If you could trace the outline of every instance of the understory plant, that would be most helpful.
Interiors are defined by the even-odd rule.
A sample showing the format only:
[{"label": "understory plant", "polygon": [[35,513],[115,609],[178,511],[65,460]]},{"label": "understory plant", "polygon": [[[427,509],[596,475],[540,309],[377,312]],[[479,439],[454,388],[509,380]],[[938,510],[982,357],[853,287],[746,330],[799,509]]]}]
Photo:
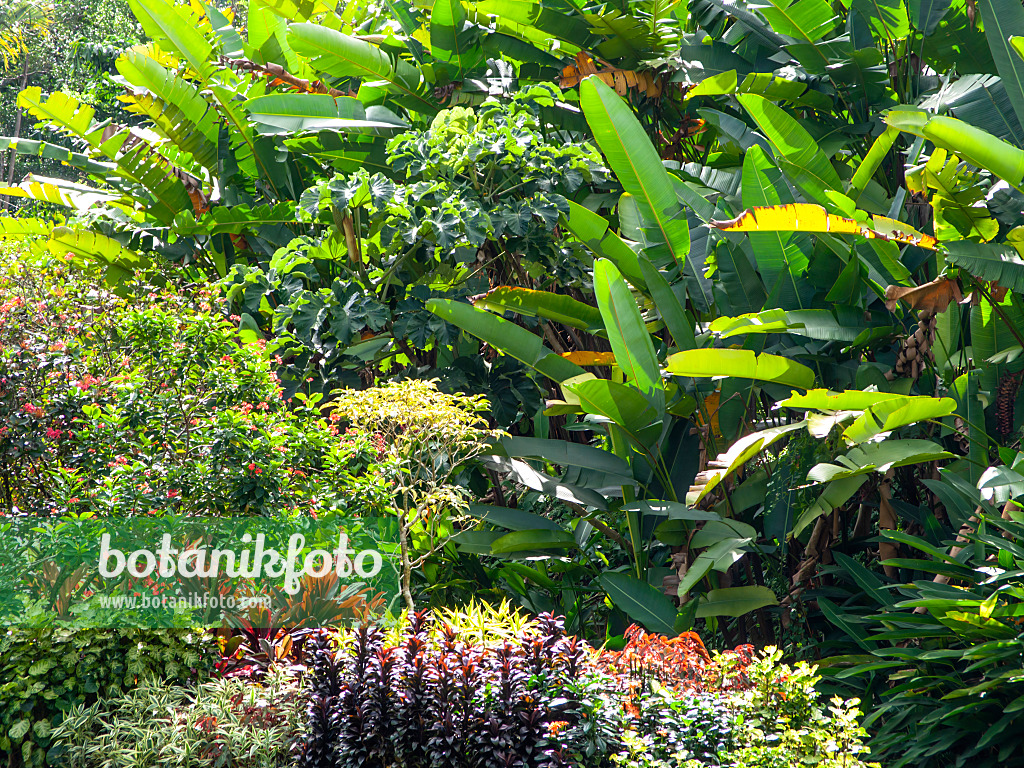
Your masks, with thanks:
[{"label": "understory plant", "polygon": [[9,629],[0,634],[0,758],[8,759],[10,765],[40,766],[59,764],[66,740],[55,732],[74,709],[97,705],[146,683],[181,685],[204,679],[212,672],[214,657],[210,640],[204,633],[185,630],[99,629]]},{"label": "understory plant", "polygon": [[344,392],[333,403],[332,420],[351,429],[373,435],[382,457],[388,457],[395,471],[389,475],[395,502],[402,562],[402,595],[408,610],[413,610],[412,581],[413,569],[419,570],[439,551],[445,548],[456,531],[459,514],[469,505],[470,491],[457,477],[471,460],[493,450],[494,441],[503,433],[490,429],[481,413],[488,406],[484,397],[442,393],[435,383],[410,379],[364,390]]},{"label": "understory plant", "polygon": [[201,765],[221,765],[242,768],[274,768],[288,766],[302,716],[299,678],[279,667],[259,683],[234,679],[209,680],[190,687],[170,680],[150,680],[129,692],[107,697],[90,705],[72,708],[52,736],[61,746],[53,764],[71,768],[130,768],[143,765],[173,766],[179,768]]},{"label": "understory plant", "polygon": [[941,528],[913,526],[886,534],[886,540],[906,546],[914,556],[886,561],[896,570],[892,576],[876,575],[860,559],[842,558],[837,580],[841,587],[830,596],[816,595],[822,609],[840,628],[825,647],[847,650],[824,658],[829,686],[847,696],[852,690],[872,705],[867,725],[875,731],[876,752],[895,765],[1017,766],[1022,765],[1020,725],[1024,716],[1024,679],[1019,668],[1024,645],[1020,616],[1024,615],[1024,552],[1019,543],[1024,535],[1024,512],[1014,498],[1021,489],[1021,454],[1005,450],[1006,463],[987,472],[978,490],[946,470],[928,486],[941,500],[947,524]]},{"label": "understory plant", "polygon": [[464,638],[455,628],[424,613],[413,615],[399,637],[369,625],[341,637],[338,645],[326,644],[314,656],[306,733],[300,751],[303,766],[515,766],[587,766],[641,765],[652,768],[744,765],[771,768],[807,763],[837,768],[867,766],[856,701],[835,700],[827,710],[818,700],[814,670],[802,663],[793,668],[780,664],[780,651],[756,655],[748,647],[712,657],[693,633],[669,640],[632,628],[623,651],[598,653],[580,640],[564,635],[561,621],[547,614],[519,627],[514,636],[494,632],[486,643]]}]

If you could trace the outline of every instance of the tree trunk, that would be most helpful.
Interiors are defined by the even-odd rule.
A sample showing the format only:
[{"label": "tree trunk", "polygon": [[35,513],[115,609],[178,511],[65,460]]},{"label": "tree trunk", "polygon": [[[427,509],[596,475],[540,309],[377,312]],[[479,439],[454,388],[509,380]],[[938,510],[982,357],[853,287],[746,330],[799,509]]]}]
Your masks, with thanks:
[{"label": "tree trunk", "polygon": [[[9,151],[7,166],[6,182],[6,186],[11,186],[13,182],[17,154],[16,149],[12,147]],[[18,90],[19,94],[24,90],[27,84],[29,69],[28,55],[23,55],[23,68],[20,86]],[[12,138],[19,139],[23,113],[23,109],[19,106],[16,111],[14,130],[12,134]],[[7,196],[3,196],[0,200],[0,207],[11,207],[11,199]]]}]

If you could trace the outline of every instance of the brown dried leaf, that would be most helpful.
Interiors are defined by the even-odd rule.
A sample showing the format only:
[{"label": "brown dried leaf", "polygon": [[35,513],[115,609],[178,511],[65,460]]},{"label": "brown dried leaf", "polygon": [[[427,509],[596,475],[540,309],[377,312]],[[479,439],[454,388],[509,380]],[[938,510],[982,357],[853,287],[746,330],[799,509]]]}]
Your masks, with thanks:
[{"label": "brown dried leaf", "polygon": [[923,285],[914,287],[888,286],[885,293],[886,307],[889,311],[895,311],[898,302],[902,301],[915,311],[925,311],[935,314],[944,312],[952,301],[960,302],[963,298],[958,282],[944,278],[939,278]]},{"label": "brown dried leaf", "polygon": [[1002,303],[1007,295],[1009,288],[999,285],[998,281],[991,281],[989,288],[989,293],[992,299],[996,303]]},{"label": "brown dried leaf", "polygon": [[649,72],[639,72],[632,70],[625,70],[605,65],[599,72],[593,59],[581,50],[576,55],[574,64],[564,67],[561,73],[559,84],[562,89],[576,87],[586,76],[595,75],[621,95],[625,96],[632,87],[649,98],[656,98],[661,95],[663,88],[663,78],[654,76]]}]

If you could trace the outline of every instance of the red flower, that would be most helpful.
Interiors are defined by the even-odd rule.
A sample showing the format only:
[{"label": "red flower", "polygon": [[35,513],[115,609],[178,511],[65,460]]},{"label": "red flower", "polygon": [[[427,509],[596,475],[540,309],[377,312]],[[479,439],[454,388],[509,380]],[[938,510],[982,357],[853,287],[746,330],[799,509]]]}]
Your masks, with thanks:
[{"label": "red flower", "polygon": [[83,392],[88,391],[93,384],[97,383],[98,379],[87,373],[82,379],[73,385],[78,388]]}]

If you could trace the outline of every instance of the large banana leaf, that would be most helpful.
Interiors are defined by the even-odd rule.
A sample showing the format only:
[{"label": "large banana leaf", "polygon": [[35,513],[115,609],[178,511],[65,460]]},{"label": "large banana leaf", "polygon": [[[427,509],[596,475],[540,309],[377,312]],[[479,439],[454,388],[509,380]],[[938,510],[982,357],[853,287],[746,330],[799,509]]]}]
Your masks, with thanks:
[{"label": "large banana leaf", "polygon": [[289,21],[305,21],[316,14],[333,11],[337,4],[334,0],[259,0],[265,7]]},{"label": "large banana leaf", "polygon": [[794,537],[799,536],[804,529],[823,515],[829,514],[836,508],[846,503],[861,487],[867,480],[867,475],[857,475],[857,476],[841,478],[828,484],[817,499],[803,511],[793,526],[791,533]]},{"label": "large banana leaf", "polygon": [[[165,47],[181,56],[190,66],[195,76],[215,99],[221,116],[228,123],[230,144],[235,154],[235,160],[244,172],[253,177],[259,176],[268,183],[275,195],[281,195],[279,170],[258,151],[257,143],[236,98],[238,78],[228,69],[218,70],[213,64],[212,47],[192,22],[190,6],[172,6],[162,0],[131,0],[131,6],[148,34]],[[189,110],[183,109],[183,114],[190,115]]]},{"label": "large banana leaf", "polygon": [[641,623],[649,630],[672,636],[676,635],[675,628],[676,608],[670,599],[650,584],[624,572],[605,572],[598,577],[600,583],[614,604],[632,619]]},{"label": "large banana leaf", "polygon": [[738,244],[726,241],[716,250],[720,279],[727,301],[719,300],[719,309],[723,314],[739,315],[758,311],[764,307],[767,294],[762,282],[746,252],[749,243]]},{"label": "large banana leaf", "polygon": [[1024,177],[1024,151],[978,128],[948,116],[934,116],[915,108],[896,108],[887,113],[885,119],[888,124],[906,132],[926,138],[938,146],[955,153],[975,166],[988,170],[1014,187],[1020,188]]},{"label": "large banana leaf", "polygon": [[435,0],[430,15],[430,42],[432,55],[441,61],[448,62],[456,67],[456,79],[462,80],[465,72],[481,63],[483,54],[480,46],[479,29],[474,25],[468,24],[468,13],[460,0]]},{"label": "large banana leaf", "polygon": [[[972,1],[969,6],[967,0],[953,0],[936,30],[922,41],[922,58],[939,72],[955,68],[959,74],[990,74],[997,70],[981,24],[977,23],[977,5]],[[974,7],[974,11],[968,12],[970,6]]]},{"label": "large banana leaf", "polygon": [[404,104],[415,111],[431,114],[438,112],[437,106],[424,95],[421,74],[415,67],[400,59],[392,57],[379,48],[365,41],[317,24],[303,23],[289,25],[288,40],[296,52],[310,58],[312,66],[319,71],[340,78],[356,78],[366,82],[384,81],[389,91],[395,92]]},{"label": "large banana leaf", "polygon": [[818,463],[808,474],[807,479],[812,483],[825,483],[875,472],[883,474],[890,469],[914,464],[947,459],[956,457],[936,443],[927,440],[907,439],[905,440],[888,440],[878,443],[872,443],[855,447],[846,454],[837,458],[838,464]]},{"label": "large banana leaf", "polygon": [[656,309],[665,323],[677,348],[681,350],[697,347],[693,321],[686,311],[681,300],[666,279],[645,256],[640,262],[640,266]]},{"label": "large banana leaf", "polygon": [[[738,22],[735,30],[730,30],[732,40],[739,42],[740,38],[746,36],[752,37],[766,49],[765,55],[772,55],[784,49],[792,41],[774,30],[770,24],[766,24],[763,19],[752,12],[745,0],[704,0],[708,5],[716,8],[723,17],[732,17]],[[702,20],[700,24],[705,29],[709,28],[709,20]],[[691,4],[691,12],[698,10]]]},{"label": "large banana leaf", "polygon": [[486,16],[493,16],[508,26],[510,32],[527,41],[550,48],[553,40],[561,42],[555,49],[571,55],[595,42],[595,38],[582,14],[568,2],[562,3],[550,3],[537,0],[482,0],[473,4],[477,12]]},{"label": "large banana leaf", "polygon": [[637,255],[609,226],[609,222],[602,216],[574,202],[569,201],[569,215],[565,218],[569,231],[597,256],[606,258],[613,262],[626,279],[639,290],[647,289],[638,261]]},{"label": "large banana leaf", "polygon": [[904,399],[891,399],[871,406],[853,421],[843,432],[843,437],[849,444],[857,444],[866,442],[885,432],[890,432],[901,427],[941,418],[950,415],[956,408],[956,401],[951,398],[908,397]]},{"label": "large banana leaf", "polygon": [[690,247],[689,227],[684,209],[677,199],[672,182],[657,153],[631,109],[614,90],[595,77],[589,77],[581,83],[580,92],[581,103],[596,141],[626,192],[633,197],[642,219],[653,224],[653,230],[649,236],[653,242],[663,243],[681,269]]},{"label": "large banana leaf", "polygon": [[545,473],[535,469],[527,463],[517,459],[498,456],[486,458],[485,463],[492,468],[509,475],[524,486],[543,494],[582,506],[589,506],[605,512],[609,508],[606,498],[592,489],[565,483]]},{"label": "large banana leaf", "polygon": [[177,74],[166,69],[145,53],[135,50],[130,50],[117,59],[116,66],[126,81],[142,91],[130,94],[130,110],[146,114],[166,136],[195,157],[196,161],[208,169],[215,170],[218,158],[219,122],[216,111],[201,95],[195,86]]},{"label": "large banana leaf", "polygon": [[692,98],[702,95],[719,95],[745,93],[754,93],[776,102],[788,102],[794,105],[821,110],[830,110],[833,105],[832,100],[821,91],[809,90],[805,83],[766,73],[749,72],[741,81],[736,70],[729,71],[709,78],[700,83],[687,94],[687,98]]},{"label": "large banana leaf", "polygon": [[324,130],[339,132],[364,132],[370,129],[395,129],[404,126],[400,123],[392,123],[366,119],[363,103],[353,97],[335,97],[325,94],[306,94],[276,93],[247,100],[244,105],[259,133],[273,135],[293,135],[304,132]]},{"label": "large banana leaf", "polygon": [[180,55],[204,81],[213,75],[213,49],[200,30],[190,23],[173,7],[162,0],[128,0],[132,11],[148,36],[162,45],[165,49]]},{"label": "large banana leaf", "polygon": [[158,62],[141,51],[131,49],[116,60],[116,67],[126,81],[137,88],[148,90],[164,102],[176,106],[190,122],[194,130],[200,133],[207,141],[216,146],[218,139],[218,123],[216,113],[201,95],[194,85],[177,74],[165,68]]},{"label": "large banana leaf", "polygon": [[880,45],[893,44],[897,41],[908,36],[910,32],[909,15],[903,0],[854,0],[851,7],[857,10],[866,20],[871,29],[873,36]]},{"label": "large banana leaf", "polygon": [[651,338],[636,303],[621,275],[612,263],[605,259],[598,259],[594,265],[594,280],[597,302],[612,349],[619,367],[626,375],[631,384],[651,400],[660,415],[665,410],[665,395],[659,363]]},{"label": "large banana leaf", "polygon": [[736,377],[775,383],[807,390],[814,387],[814,372],[809,368],[791,359],[765,353],[759,355],[750,350],[742,349],[698,349],[679,352],[667,358],[667,371],[673,375],[693,377]]},{"label": "large banana leaf", "polygon": [[870,239],[878,239],[910,244],[933,250],[939,246],[934,237],[922,233],[899,221],[881,216],[871,216],[871,227],[867,221],[859,221],[828,213],[822,206],[806,203],[797,203],[748,209],[735,218],[727,221],[712,220],[710,226],[726,231],[760,233],[777,231],[860,235]]},{"label": "large banana leaf", "polygon": [[148,213],[162,223],[169,224],[177,212],[191,207],[191,202],[181,181],[170,173],[169,163],[144,142],[122,153],[123,146],[130,134],[124,129],[103,140],[103,126],[94,122],[94,109],[60,92],[53,93],[44,99],[39,87],[29,87],[18,95],[18,105],[33,116],[66,135],[86,141],[95,150],[105,156],[116,164],[117,171],[107,181],[117,187],[117,176],[140,186],[152,195],[152,200],[140,201],[148,204]]},{"label": "large banana leaf", "polygon": [[466,513],[485,522],[511,530],[530,530],[545,529],[555,531],[562,530],[558,523],[541,516],[522,510],[478,504],[468,506]]},{"label": "large banana leaf", "polygon": [[576,382],[563,384],[563,389],[576,397],[585,412],[602,416],[620,430],[630,443],[649,460],[656,461],[657,457],[656,445],[662,433],[664,414],[658,412],[648,399],[635,390],[622,384],[604,379],[589,378]]},{"label": "large banana leaf", "polygon": [[827,190],[841,191],[842,187],[838,174],[812,137],[793,117],[777,106],[760,96],[752,94],[741,94],[736,97],[758,125],[760,131],[770,143],[778,164],[811,200],[827,207],[833,205],[826,194]]},{"label": "large banana leaf", "polygon": [[[91,106],[84,104],[61,92],[52,93],[44,99],[41,88],[37,87],[28,87],[18,95],[18,106],[34,117],[49,124],[62,134],[86,140],[91,146],[99,148],[101,144],[102,130],[94,130],[94,121],[95,111]],[[105,153],[112,159],[113,153]]]},{"label": "large banana leaf", "polygon": [[77,169],[96,174],[105,174],[113,170],[116,166],[112,163],[96,160],[83,153],[74,152],[64,147],[42,141],[19,138],[0,137],[0,154],[12,148],[20,155],[57,160]]},{"label": "large banana leaf", "polygon": [[631,473],[625,461],[606,450],[593,446],[561,440],[509,436],[501,439],[500,446],[508,456],[515,458],[530,458],[545,461],[563,468],[569,466],[580,467],[627,478]]},{"label": "large banana leaf", "polygon": [[758,609],[778,604],[775,594],[768,587],[760,586],[745,586],[711,590],[701,600],[696,611],[696,616],[700,618],[719,616],[737,617]]},{"label": "large banana leaf", "polygon": [[885,130],[878,136],[856,170],[850,182],[850,196],[857,202],[868,183],[879,167],[898,137],[899,131],[888,125]]},{"label": "large banana leaf", "polygon": [[945,113],[988,132],[1016,146],[1024,146],[1024,130],[1017,116],[1004,83],[998,76],[987,74],[968,74],[940,89],[937,93],[923,100],[920,105],[924,110],[941,114]]},{"label": "large banana leaf", "polygon": [[725,338],[740,334],[756,334],[787,333],[825,341],[835,341],[854,342],[865,329],[863,326],[840,323],[829,310],[801,310],[787,311],[780,309],[769,309],[761,312],[742,315],[738,317],[718,317],[709,326],[711,331]]},{"label": "large banana leaf", "polygon": [[790,2],[783,0],[768,0],[767,4],[761,5],[756,10],[766,18],[775,32],[809,43],[816,42],[832,31],[837,18],[830,4],[824,0],[794,0]]},{"label": "large banana leaf", "polygon": [[908,396],[893,393],[853,390],[848,390],[840,392],[833,392],[823,389],[815,389],[802,394],[794,394],[788,398],[778,402],[779,407],[802,409],[812,409],[824,411],[844,411],[849,410],[862,411],[880,403],[895,401],[909,401],[913,399]]},{"label": "large banana leaf", "polygon": [[238,234],[248,231],[258,231],[260,227],[269,227],[294,224],[295,220],[295,205],[290,202],[282,202],[274,206],[267,205],[251,207],[244,204],[232,206],[215,205],[208,212],[197,218],[192,212],[184,211],[178,214],[174,221],[174,231],[180,235],[201,235]]},{"label": "large banana leaf", "polygon": [[699,83],[711,77],[731,71],[744,76],[755,70],[755,65],[735,53],[731,47],[720,41],[713,41],[703,44],[684,43],[679,48],[678,55],[681,60],[686,63],[685,67],[672,74],[671,81],[687,84]]},{"label": "large banana leaf", "polygon": [[128,93],[123,99],[128,103],[128,110],[148,117],[156,130],[170,141],[180,150],[188,153],[199,164],[212,172],[216,172],[218,160],[218,147],[216,141],[210,142],[176,106],[164,102],[149,92]]},{"label": "large banana leaf", "polygon": [[792,432],[808,428],[808,422],[802,421],[770,428],[745,435],[734,442],[728,449],[717,457],[712,468],[698,475],[686,496],[686,503],[691,506],[695,506],[727,477],[760,453]]},{"label": "large banana leaf", "polygon": [[0,217],[0,239],[10,238],[18,239],[43,235],[49,235],[54,228],[52,224],[41,220],[27,217],[14,218],[10,217]]},{"label": "large banana leaf", "polygon": [[501,351],[514,357],[539,373],[557,382],[584,374],[583,369],[551,351],[542,342],[540,337],[500,317],[467,304],[446,299],[430,299],[426,304],[426,308],[443,319],[456,325]]},{"label": "large banana leaf", "polygon": [[98,233],[85,230],[77,230],[66,227],[55,227],[45,247],[56,256],[63,257],[70,253],[80,262],[97,264],[104,268],[104,276],[108,284],[117,286],[139,269],[149,265],[150,261],[147,257],[124,247],[115,240]]},{"label": "large banana leaf", "polygon": [[540,317],[594,333],[603,330],[604,326],[600,310],[566,295],[517,287],[498,287],[475,299],[473,304],[482,309],[501,314],[509,310],[526,316]]},{"label": "large banana leaf", "polygon": [[1020,124],[1024,126],[1024,60],[1014,52],[1010,36],[1024,32],[1024,7],[1014,0],[986,0],[980,4],[985,34],[995,63],[997,72],[1000,76]]},{"label": "large banana leaf", "polygon": [[1016,292],[1024,292],[1024,260],[1016,250],[1008,246],[990,243],[978,243],[966,241],[954,241],[946,244],[946,259],[949,263],[964,269],[977,278],[990,281],[996,281],[1002,286]]},{"label": "large banana leaf", "polygon": [[951,6],[951,0],[909,0],[909,16],[914,28],[920,31],[926,36],[930,36],[934,31]]},{"label": "large banana leaf", "polygon": [[55,204],[78,210],[85,210],[99,203],[105,203],[116,199],[119,195],[93,187],[64,180],[37,176],[29,174],[17,187],[0,187],[0,196],[21,197]]},{"label": "large banana leaf", "polygon": [[[251,0],[248,7],[246,22],[248,44],[253,51],[258,51],[272,38],[277,38],[279,46],[286,45],[285,39],[287,26],[285,18],[272,11],[264,0]],[[291,17],[291,21],[303,21],[308,20]],[[291,73],[293,61],[289,61],[288,69]],[[293,51],[291,58],[295,59]]]},{"label": "large banana leaf", "polygon": [[[808,305],[810,284],[801,279],[810,261],[804,250],[809,237],[792,237],[791,232],[773,231],[751,232],[750,237],[757,264],[770,296],[776,300],[771,303],[784,309],[802,309]],[[750,208],[793,203],[792,195],[782,175],[760,146],[752,146],[743,161],[742,197],[744,207]]]}]

